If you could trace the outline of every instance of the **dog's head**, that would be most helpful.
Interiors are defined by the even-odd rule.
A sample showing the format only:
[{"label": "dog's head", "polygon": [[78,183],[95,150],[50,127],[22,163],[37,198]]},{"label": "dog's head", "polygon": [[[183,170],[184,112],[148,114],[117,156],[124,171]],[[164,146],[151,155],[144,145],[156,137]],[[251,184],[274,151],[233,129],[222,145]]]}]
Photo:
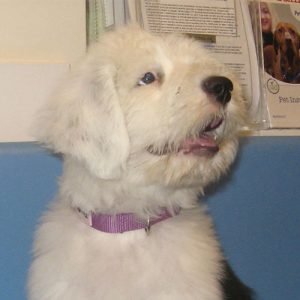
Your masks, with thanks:
[{"label": "dog's head", "polygon": [[295,26],[289,23],[279,22],[276,27],[275,31],[274,32],[274,48],[277,55],[280,48],[281,54],[282,56],[286,57],[289,62],[290,60],[290,64],[291,64],[293,59],[297,57],[298,59],[299,55],[300,41],[299,35]]},{"label": "dog's head", "polygon": [[227,69],[208,55],[195,40],[179,35],[156,36],[134,27],[129,27],[103,36],[100,43],[90,50],[85,60],[72,74],[62,90],[44,111],[42,118],[40,140],[50,148],[82,163],[93,175],[103,179],[123,179],[150,184],[179,185],[191,186],[204,184],[215,179],[226,170],[233,160],[237,149],[237,135],[238,129],[245,119],[245,103],[241,96],[241,90],[235,79]]},{"label": "dog's head", "polygon": [[276,52],[277,52],[279,48],[280,48],[283,53],[286,53],[288,48],[292,48],[296,51],[295,52],[299,50],[300,45],[300,41],[298,32],[294,25],[287,23],[283,22],[279,22],[276,27],[274,33],[274,47]]}]

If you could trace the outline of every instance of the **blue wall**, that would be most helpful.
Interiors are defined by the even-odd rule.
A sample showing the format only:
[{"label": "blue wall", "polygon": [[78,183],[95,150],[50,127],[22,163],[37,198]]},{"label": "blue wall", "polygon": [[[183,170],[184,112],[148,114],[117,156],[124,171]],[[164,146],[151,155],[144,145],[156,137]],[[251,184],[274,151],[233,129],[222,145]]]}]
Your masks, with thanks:
[{"label": "blue wall", "polygon": [[216,223],[217,230],[226,253],[236,271],[244,281],[256,290],[259,300],[300,300],[300,137],[287,138],[261,138],[248,139],[243,141],[241,151],[237,161],[228,179],[215,189],[211,189],[207,198]]},{"label": "blue wall", "polygon": [[[229,176],[216,186],[208,187],[206,200],[215,219],[216,227],[226,254],[235,270],[242,279],[256,290],[259,300],[273,300],[300,299],[300,183],[300,137],[264,138],[243,139],[240,154]],[[34,144],[0,144],[0,232],[1,236],[0,255],[0,300],[25,300],[25,279],[30,260],[30,252],[33,233],[37,220],[51,198],[56,194],[58,177],[61,172],[61,163],[58,157],[52,156]]]}]

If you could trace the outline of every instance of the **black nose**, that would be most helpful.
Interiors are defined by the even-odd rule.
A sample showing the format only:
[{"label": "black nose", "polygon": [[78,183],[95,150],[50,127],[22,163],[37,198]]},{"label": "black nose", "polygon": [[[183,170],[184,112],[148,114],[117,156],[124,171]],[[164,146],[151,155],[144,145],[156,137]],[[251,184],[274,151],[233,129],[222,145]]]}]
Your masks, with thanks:
[{"label": "black nose", "polygon": [[230,101],[231,97],[231,93],[233,89],[233,85],[231,81],[228,78],[220,76],[210,76],[202,81],[202,89],[208,94],[209,94],[215,98],[216,100],[224,105]]}]

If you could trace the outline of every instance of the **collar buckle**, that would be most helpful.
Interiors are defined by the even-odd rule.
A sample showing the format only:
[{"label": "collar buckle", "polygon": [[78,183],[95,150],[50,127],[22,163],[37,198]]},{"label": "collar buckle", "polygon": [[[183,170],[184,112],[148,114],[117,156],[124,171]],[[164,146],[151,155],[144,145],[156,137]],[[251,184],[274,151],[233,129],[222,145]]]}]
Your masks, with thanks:
[{"label": "collar buckle", "polygon": [[145,230],[145,231],[148,237],[150,235],[150,231],[151,227],[150,218],[148,218],[146,223]]}]

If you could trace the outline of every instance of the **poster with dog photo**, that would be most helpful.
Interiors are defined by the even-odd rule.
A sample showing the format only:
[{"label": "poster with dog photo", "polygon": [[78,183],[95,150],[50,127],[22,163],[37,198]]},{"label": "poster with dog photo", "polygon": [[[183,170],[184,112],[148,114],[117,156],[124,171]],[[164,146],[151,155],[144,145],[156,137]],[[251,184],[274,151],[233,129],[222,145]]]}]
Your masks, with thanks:
[{"label": "poster with dog photo", "polygon": [[265,1],[259,1],[257,8],[259,13],[260,23],[260,46],[262,57],[264,92],[266,100],[270,123],[270,127],[275,128],[300,128],[300,58],[299,54],[300,44],[300,4],[293,1],[267,0]]}]

